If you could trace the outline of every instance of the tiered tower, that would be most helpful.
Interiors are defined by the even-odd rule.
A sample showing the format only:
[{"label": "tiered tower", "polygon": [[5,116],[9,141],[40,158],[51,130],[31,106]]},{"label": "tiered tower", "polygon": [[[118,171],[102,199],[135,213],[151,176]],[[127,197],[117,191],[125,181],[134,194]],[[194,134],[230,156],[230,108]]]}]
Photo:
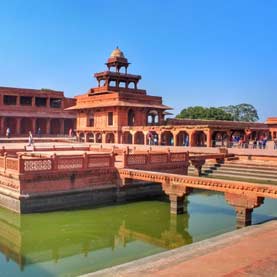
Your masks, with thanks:
[{"label": "tiered tower", "polygon": [[[77,133],[81,139],[92,142],[121,143],[132,143],[132,136],[130,133],[130,126],[138,126],[161,125],[164,119],[165,111],[171,107],[163,105],[161,97],[147,95],[146,90],[139,89],[138,86],[141,76],[128,73],[128,68],[130,64],[121,50],[117,47],[111,54],[106,64],[108,70],[94,74],[94,76],[98,82],[98,86],[90,89],[87,93],[76,97],[77,101],[77,105],[69,109],[78,111],[77,120]],[[145,130],[140,141],[145,140],[148,132]],[[124,131],[124,127],[129,128],[127,133]]]}]

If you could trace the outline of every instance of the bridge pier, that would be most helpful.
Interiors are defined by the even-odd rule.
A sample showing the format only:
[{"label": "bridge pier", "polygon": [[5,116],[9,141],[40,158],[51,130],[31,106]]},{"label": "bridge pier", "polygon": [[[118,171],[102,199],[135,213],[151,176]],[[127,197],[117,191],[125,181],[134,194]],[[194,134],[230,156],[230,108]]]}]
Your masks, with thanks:
[{"label": "bridge pier", "polygon": [[183,214],[185,212],[184,207],[184,194],[183,196],[179,196],[175,194],[171,194],[169,195],[170,205],[170,212],[173,214]]},{"label": "bridge pier", "polygon": [[225,192],[225,198],[228,203],[235,208],[236,214],[236,226],[238,229],[244,227],[251,225],[252,221],[252,213],[254,208],[258,207],[263,204],[264,198],[253,195],[243,195]]}]

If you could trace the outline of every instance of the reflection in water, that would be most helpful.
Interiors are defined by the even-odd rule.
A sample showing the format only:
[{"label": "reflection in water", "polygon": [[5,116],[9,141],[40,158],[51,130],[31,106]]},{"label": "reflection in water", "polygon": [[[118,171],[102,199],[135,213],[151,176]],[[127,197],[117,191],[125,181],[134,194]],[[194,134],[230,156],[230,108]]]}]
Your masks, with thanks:
[{"label": "reflection in water", "polygon": [[[0,258],[1,276],[49,276],[76,275],[97,270],[177,247],[218,234],[235,229],[235,215],[233,209],[225,203],[224,197],[220,194],[210,193],[196,193],[191,195],[186,203],[188,212],[184,215],[169,215],[169,203],[156,201],[130,203],[128,204],[95,209],[79,210],[27,215],[18,215],[7,210],[0,208]],[[266,201],[265,205],[255,211],[253,221],[261,221],[276,216],[277,201]]]}]

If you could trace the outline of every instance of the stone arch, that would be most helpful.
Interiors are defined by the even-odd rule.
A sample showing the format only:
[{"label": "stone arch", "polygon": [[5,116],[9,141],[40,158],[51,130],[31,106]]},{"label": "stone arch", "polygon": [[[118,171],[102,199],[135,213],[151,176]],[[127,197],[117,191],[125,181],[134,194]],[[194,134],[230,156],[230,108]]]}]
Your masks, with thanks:
[{"label": "stone arch", "polygon": [[95,134],[95,142],[98,143],[102,143],[102,134],[99,132]]},{"label": "stone arch", "polygon": [[135,133],[134,138],[134,143],[137,144],[145,144],[144,137],[144,135],[142,131],[139,131]]},{"label": "stone arch", "polygon": [[159,120],[158,111],[154,110],[149,110],[147,114],[147,125],[154,125],[159,123]]},{"label": "stone arch", "polygon": [[177,134],[176,138],[177,142],[176,140],[176,146],[189,146],[189,134],[185,131],[181,131]]},{"label": "stone arch", "polygon": [[122,138],[123,144],[132,144],[132,134],[130,132],[126,131],[123,133],[123,140]]},{"label": "stone arch", "polygon": [[212,145],[213,147],[220,146],[228,146],[229,142],[229,140],[230,140],[227,132],[225,131],[214,131],[212,134],[211,139],[212,137]]},{"label": "stone arch", "polygon": [[119,88],[126,88],[126,82],[124,81],[120,81],[119,84]]},{"label": "stone arch", "polygon": [[88,132],[87,135],[86,140],[87,138],[87,142],[91,142],[94,143],[95,141],[94,133],[90,132]]},{"label": "stone arch", "polygon": [[106,139],[105,143],[114,143],[115,142],[115,138],[114,133],[107,133],[106,136],[105,141]]},{"label": "stone arch", "polygon": [[56,135],[60,133],[60,123],[59,119],[55,118],[57,119],[51,119],[50,124],[50,134]]},{"label": "stone arch", "polygon": [[110,80],[109,82],[109,86],[112,87],[116,87],[117,86],[117,82],[114,80]]},{"label": "stone arch", "polygon": [[32,119],[30,118],[24,117],[26,118],[22,118],[20,124],[20,134],[23,135],[28,134],[29,131],[34,132],[32,124]]},{"label": "stone arch", "polygon": [[131,89],[135,89],[136,87],[135,82],[132,81],[128,83],[128,88]]},{"label": "stone arch", "polygon": [[85,135],[82,131],[81,134],[80,132],[78,138],[79,142],[85,142]]},{"label": "stone arch", "polygon": [[40,129],[40,134],[46,134],[47,130],[47,119],[45,118],[38,118],[36,119],[35,130],[36,134],[38,134],[38,130]]},{"label": "stone arch", "polygon": [[133,109],[129,109],[128,112],[128,126],[134,126],[135,124],[135,111],[134,113]]},{"label": "stone arch", "polygon": [[203,132],[205,131],[195,131],[192,135],[191,147],[192,146],[197,146],[202,147],[207,145],[205,145],[207,138],[207,137],[205,133]]},{"label": "stone arch", "polygon": [[167,145],[169,146],[174,144],[174,143],[173,139],[174,141],[173,133],[170,131],[163,131],[161,134],[161,145]]},{"label": "stone arch", "polygon": [[101,87],[105,86],[106,82],[106,80],[105,79],[101,79],[100,81],[99,79],[99,86]]}]

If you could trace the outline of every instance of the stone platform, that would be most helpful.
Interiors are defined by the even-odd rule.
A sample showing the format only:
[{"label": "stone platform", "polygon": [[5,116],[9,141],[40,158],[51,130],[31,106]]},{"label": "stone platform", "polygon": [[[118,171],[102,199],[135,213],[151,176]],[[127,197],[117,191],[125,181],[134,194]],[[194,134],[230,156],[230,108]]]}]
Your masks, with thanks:
[{"label": "stone platform", "polygon": [[158,254],[132,262],[85,275],[83,276],[92,277],[99,277],[103,276],[107,277],[148,276],[193,276],[202,277],[211,276],[215,277],[219,276],[232,277],[251,277],[256,276],[273,277],[277,277],[277,219],[263,224],[248,227],[234,231],[212,238]]}]

